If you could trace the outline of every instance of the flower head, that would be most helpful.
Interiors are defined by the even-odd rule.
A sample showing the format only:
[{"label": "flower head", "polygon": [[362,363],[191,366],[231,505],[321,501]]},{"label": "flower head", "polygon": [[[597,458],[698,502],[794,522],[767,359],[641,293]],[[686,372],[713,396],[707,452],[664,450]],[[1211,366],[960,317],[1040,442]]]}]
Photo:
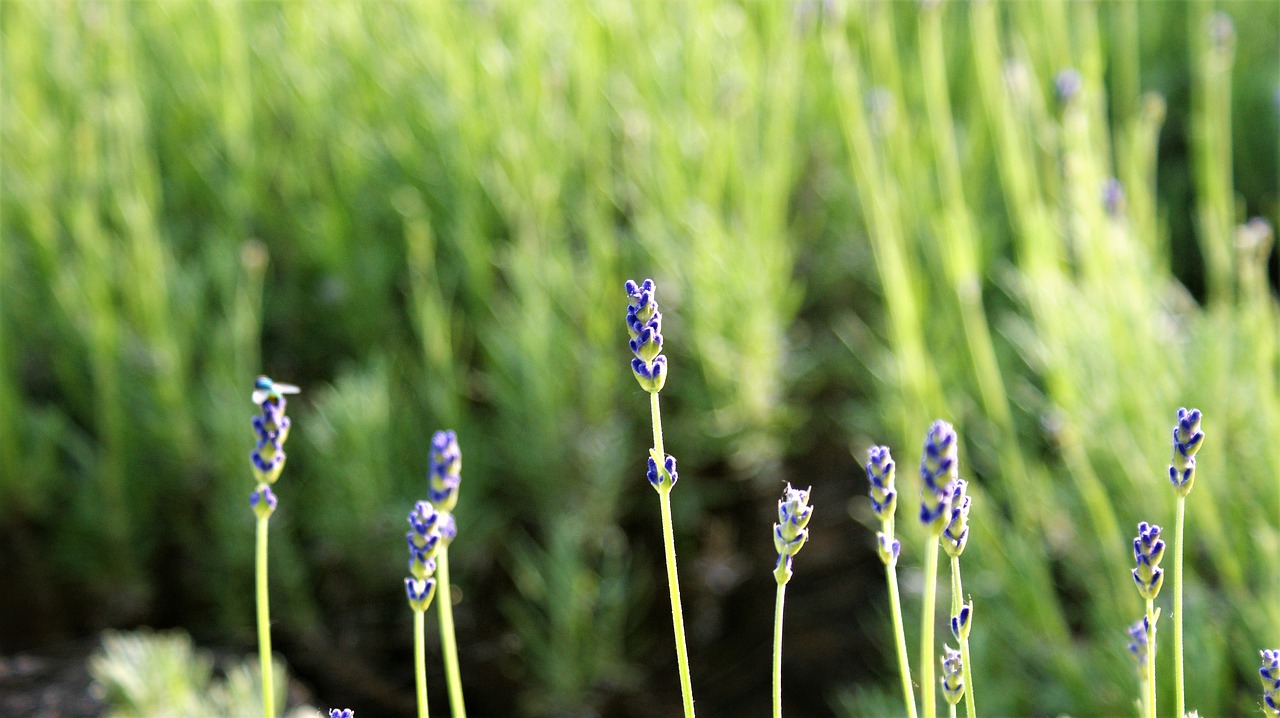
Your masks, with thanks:
[{"label": "flower head", "polygon": [[957,448],[958,440],[953,428],[947,421],[937,420],[930,428],[926,436],[920,471],[922,482],[920,519],[935,535],[941,533],[950,521],[950,502],[953,490],[952,483],[957,480],[958,468]]},{"label": "flower head", "polygon": [[1203,443],[1204,435],[1200,428],[1202,413],[1197,409],[1180,408],[1177,413],[1177,421],[1173,430],[1173,459],[1168,471],[1170,480],[1178,494],[1185,497],[1191,490],[1194,482],[1196,461],[1195,456]]},{"label": "flower head", "polygon": [[1263,687],[1263,699],[1266,714],[1274,718],[1280,717],[1280,648],[1270,650],[1262,650],[1260,654],[1262,658],[1262,666],[1259,672]]},{"label": "flower head", "polygon": [[1138,526],[1138,535],[1134,540],[1134,553],[1137,566],[1133,571],[1133,576],[1142,597],[1153,601],[1160,591],[1163,579],[1163,570],[1158,567],[1163,555],[1165,543],[1159,538],[1161,527],[1141,522]]},{"label": "flower head", "polygon": [[451,512],[457,504],[462,459],[455,432],[451,430],[435,432],[432,439],[429,463],[428,484],[428,498],[437,511]]},{"label": "flower head", "polygon": [[354,711],[350,709],[330,709],[328,716],[331,718],[354,718]]},{"label": "flower head", "polygon": [[661,317],[655,296],[656,287],[652,279],[646,279],[638,285],[634,280],[628,280],[624,285],[630,299],[627,309],[626,320],[630,337],[629,345],[634,355],[632,362],[633,373],[642,388],[651,393],[658,393],[665,383],[667,359],[660,355],[664,344],[661,332]]},{"label": "flower head", "polygon": [[882,522],[892,519],[896,508],[895,473],[896,465],[887,446],[874,446],[869,449],[869,457],[865,470],[870,483],[870,496],[873,512]]},{"label": "flower head", "polygon": [[297,389],[289,385],[276,384],[266,377],[258,377],[252,397],[262,412],[252,418],[252,428],[257,437],[256,446],[250,455],[251,463],[257,482],[263,484],[272,484],[278,479],[286,458],[283,448],[291,425],[290,419],[285,415],[286,401],[284,393],[293,393]]},{"label": "flower head", "polygon": [[779,520],[774,529],[774,543],[779,556],[775,571],[775,578],[779,584],[786,584],[791,576],[791,561],[795,554],[802,548],[808,537],[807,525],[814,509],[808,505],[811,489],[802,490],[793,488],[788,484],[778,505]]},{"label": "flower head", "polygon": [[970,498],[967,494],[967,488],[968,482],[962,479],[956,479],[952,484],[952,490],[950,501],[949,521],[943,532],[943,539],[942,544],[949,556],[958,557],[962,554],[967,543],[968,527],[968,519],[970,511]]},{"label": "flower head", "polygon": [[410,555],[409,568],[414,578],[423,579],[435,572],[435,558],[440,550],[442,538],[439,525],[442,514],[436,511],[432,505],[425,501],[418,501],[408,518],[411,529],[406,535]]},{"label": "flower head", "polygon": [[963,698],[965,687],[963,681],[963,665],[961,652],[944,645],[944,655],[941,660],[942,664],[942,670],[940,678],[944,698],[950,705],[956,705]]},{"label": "flower head", "polygon": [[277,505],[277,499],[269,486],[265,484],[259,484],[251,494],[249,499],[251,507],[259,518],[265,518],[271,516]]}]

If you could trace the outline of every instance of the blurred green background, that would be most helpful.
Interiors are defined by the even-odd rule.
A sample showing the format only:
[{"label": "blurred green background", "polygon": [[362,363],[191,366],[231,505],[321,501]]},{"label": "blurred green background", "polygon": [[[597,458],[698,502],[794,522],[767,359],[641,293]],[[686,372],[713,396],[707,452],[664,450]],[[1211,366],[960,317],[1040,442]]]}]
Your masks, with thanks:
[{"label": "blurred green background", "polygon": [[[975,508],[964,578],[976,605],[973,651],[978,698],[989,715],[1130,714],[1137,689],[1123,631],[1143,610],[1128,572],[1137,520],[1172,525],[1174,495],[1164,476],[1176,408],[1199,406],[1208,436],[1188,509],[1187,704],[1210,716],[1256,711],[1256,650],[1280,644],[1279,319],[1270,231],[1247,218],[1280,216],[1280,4],[1272,2],[624,2],[5,2],[0,4],[0,534],[0,651],[26,650],[110,627],[184,627],[203,645],[252,651],[251,383],[259,372],[301,385],[271,539],[276,649],[321,701],[383,716],[411,711],[410,616],[402,595],[404,515],[424,493],[429,434],[456,428],[465,459],[453,575],[463,678],[474,715],[672,716],[680,705],[662,572],[657,500],[644,479],[648,403],[627,368],[624,279],[657,279],[672,373],[663,394],[668,449],[681,463],[673,500],[695,694],[704,715],[762,714],[769,694],[774,504],[784,481],[812,487],[816,514],[788,596],[783,698],[794,715],[882,715],[896,711],[896,669],[862,461],[871,443],[890,444],[899,462],[904,517],[914,512],[920,439],[935,416],[955,422]],[[903,579],[908,644],[918,645],[921,534],[904,518]],[[1172,699],[1170,650],[1160,654],[1162,704]],[[431,656],[433,698],[445,698],[438,654]]]}]

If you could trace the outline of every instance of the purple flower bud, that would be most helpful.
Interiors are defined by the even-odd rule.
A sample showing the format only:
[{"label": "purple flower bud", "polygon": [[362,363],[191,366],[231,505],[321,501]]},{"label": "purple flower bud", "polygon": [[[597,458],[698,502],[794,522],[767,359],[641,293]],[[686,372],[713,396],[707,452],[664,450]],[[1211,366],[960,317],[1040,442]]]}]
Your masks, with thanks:
[{"label": "purple flower bud", "polygon": [[291,424],[290,420],[285,414],[286,400],[283,394],[296,392],[297,388],[286,384],[278,384],[266,377],[258,377],[252,397],[261,410],[260,415],[252,417],[251,425],[257,438],[255,447],[250,456],[252,468],[259,483],[272,484],[277,480],[287,457],[283,449]]},{"label": "purple flower bud", "polygon": [[652,456],[648,460],[647,479],[655,489],[659,491],[668,490],[673,487],[678,480],[677,463],[673,456],[667,455],[661,468],[657,464]]},{"label": "purple flower bud", "polygon": [[870,497],[873,511],[882,522],[892,519],[896,508],[895,473],[896,466],[888,447],[874,445],[869,451],[869,459],[865,467],[866,474],[870,483]]},{"label": "purple flower bud", "polygon": [[775,578],[779,584],[785,584],[790,578],[790,561],[781,559],[793,557],[802,548],[808,537],[807,525],[812,515],[813,507],[808,505],[811,489],[801,490],[793,488],[788,484],[778,505],[779,522],[774,526],[774,538],[775,546],[780,558],[775,570]]},{"label": "purple flower bud", "polygon": [[961,652],[944,645],[944,655],[941,660],[942,668],[940,679],[942,686],[942,692],[945,699],[950,705],[956,705],[963,697],[965,687],[963,681],[963,665]]},{"label": "purple flower bud", "polygon": [[1150,633],[1148,620],[1145,614],[1142,619],[1138,620],[1127,629],[1129,639],[1128,650],[1135,661],[1140,676],[1145,675],[1148,652],[1148,637]]},{"label": "purple flower bud", "polygon": [[423,579],[405,578],[405,584],[406,592],[410,606],[415,611],[425,611],[433,598],[436,590],[436,579],[428,577]]},{"label": "purple flower bud", "polygon": [[922,482],[920,519],[935,535],[941,533],[951,519],[950,506],[953,490],[953,482],[957,480],[958,467],[957,436],[952,426],[946,421],[938,420],[930,428],[926,436],[920,471]]},{"label": "purple flower bud", "polygon": [[1133,571],[1133,576],[1142,597],[1148,600],[1154,600],[1161,588],[1163,579],[1163,570],[1158,567],[1166,544],[1159,538],[1161,527],[1141,522],[1138,526],[1138,535],[1134,540],[1134,553],[1137,566]]},{"label": "purple flower bud", "polygon": [[1280,718],[1280,649],[1259,651],[1262,658],[1262,666],[1259,672],[1263,687],[1263,701],[1266,713],[1273,718]]},{"label": "purple flower bud", "polygon": [[433,435],[429,462],[428,483],[428,499],[437,510],[443,512],[451,512],[457,504],[462,459],[455,431],[438,431]]},{"label": "purple flower bud", "polygon": [[350,709],[330,709],[329,714],[329,718],[354,718],[354,711]]},{"label": "purple flower bud", "polygon": [[1205,436],[1200,429],[1202,413],[1197,409],[1180,408],[1177,413],[1177,421],[1173,430],[1173,456],[1169,471],[1170,481],[1179,495],[1185,497],[1192,489],[1195,476],[1195,456],[1202,444]]},{"label": "purple flower bud", "polygon": [[265,484],[259,484],[257,488],[250,494],[250,506],[259,518],[265,518],[270,516],[274,511],[277,505],[277,499],[269,486]]},{"label": "purple flower bud", "polygon": [[655,296],[656,287],[652,279],[645,279],[641,284],[628,279],[624,286],[630,299],[627,309],[626,321],[630,338],[629,345],[635,357],[632,361],[633,373],[642,388],[651,393],[658,393],[665,383],[666,371],[666,358],[660,354],[664,346],[661,331],[661,316]]},{"label": "purple flower bud", "polygon": [[963,552],[967,543],[968,527],[968,520],[970,509],[970,498],[967,494],[968,481],[957,479],[952,484],[952,492],[949,502],[949,521],[943,532],[943,538],[942,545],[950,557],[959,557]]}]

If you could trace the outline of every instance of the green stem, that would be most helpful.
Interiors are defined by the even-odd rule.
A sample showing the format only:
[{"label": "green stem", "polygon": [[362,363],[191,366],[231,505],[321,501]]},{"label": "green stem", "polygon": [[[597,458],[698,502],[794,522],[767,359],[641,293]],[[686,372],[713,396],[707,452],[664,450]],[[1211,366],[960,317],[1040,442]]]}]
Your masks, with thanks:
[{"label": "green stem", "polygon": [[1147,715],[1151,718],[1156,718],[1156,674],[1155,670],[1156,650],[1156,617],[1153,599],[1146,599],[1146,617],[1149,628],[1147,654]]},{"label": "green stem", "polygon": [[[673,620],[673,625],[682,695],[686,718],[693,718],[694,710],[678,578],[670,497],[672,485],[668,483],[659,492],[668,582]],[[651,393],[651,412],[654,441],[654,450],[660,463],[665,458],[658,393]]]},{"label": "green stem", "polygon": [[921,652],[922,711],[925,718],[936,718],[936,705],[933,664],[934,648],[934,623],[937,568],[937,556],[940,538],[932,530],[926,546],[925,559],[925,585],[922,614],[923,614]]},{"label": "green stem", "polygon": [[419,718],[428,718],[428,707],[425,658],[425,611],[414,610],[415,671],[416,693]]},{"label": "green stem", "polygon": [[1185,496],[1179,495],[1177,499],[1174,541],[1175,559],[1173,577],[1174,599],[1174,632],[1175,690],[1178,718],[1185,715],[1185,698],[1183,656],[1183,570],[1184,534]]},{"label": "green stem", "polygon": [[258,518],[257,527],[256,583],[257,621],[263,708],[264,718],[274,718],[275,708],[272,671],[273,671],[269,613],[267,564],[268,550],[268,525],[269,517]]},{"label": "green stem", "polygon": [[773,655],[773,681],[772,685],[773,713],[773,718],[781,718],[782,714],[781,693],[781,663],[782,641],[783,619],[785,584],[779,583],[777,587],[775,610],[775,621]]},{"label": "green stem", "polygon": [[453,615],[449,573],[448,548],[444,546],[438,554],[436,575],[438,580],[437,597],[441,642],[450,708],[453,718],[465,718],[466,715],[461,682]]},{"label": "green stem", "polygon": [[[968,640],[967,636],[959,639],[962,656],[962,678],[965,688],[966,718],[976,718],[976,709]],[[953,596],[952,603],[952,616],[958,615],[963,605],[963,590],[958,556],[952,556],[951,561],[952,589]]]},{"label": "green stem", "polygon": [[886,570],[890,600],[891,615],[893,620],[903,693],[908,718],[917,718],[916,708],[910,674],[909,662],[901,610],[896,570],[893,565],[887,565]]}]

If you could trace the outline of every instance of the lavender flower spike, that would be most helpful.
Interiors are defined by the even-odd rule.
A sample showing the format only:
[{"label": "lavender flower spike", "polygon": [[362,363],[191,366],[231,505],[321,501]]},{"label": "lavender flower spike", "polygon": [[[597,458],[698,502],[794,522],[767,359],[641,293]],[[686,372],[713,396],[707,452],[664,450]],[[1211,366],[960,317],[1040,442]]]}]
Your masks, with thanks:
[{"label": "lavender flower spike", "polygon": [[779,556],[774,573],[778,585],[785,585],[792,576],[791,564],[793,556],[802,548],[808,537],[807,525],[814,509],[808,505],[811,489],[801,490],[793,488],[788,484],[778,505],[779,520],[774,529],[774,543]]},{"label": "lavender flower spike", "polygon": [[1159,566],[1165,547],[1164,541],[1159,539],[1161,527],[1141,522],[1138,526],[1138,535],[1134,540],[1134,553],[1137,566],[1133,571],[1133,577],[1143,598],[1149,600],[1154,600],[1159,593],[1163,580],[1163,571]]},{"label": "lavender flower spike", "polygon": [[256,380],[252,398],[253,402],[261,408],[261,414],[252,418],[252,426],[257,438],[257,443],[250,456],[252,468],[259,484],[274,484],[281,472],[286,458],[283,448],[291,425],[290,419],[285,415],[286,402],[284,394],[297,393],[298,389],[291,385],[275,382],[266,376],[261,376]]},{"label": "lavender flower spike", "polygon": [[1177,422],[1173,430],[1173,457],[1169,470],[1169,478],[1178,495],[1184,497],[1191,492],[1195,476],[1195,455],[1201,447],[1205,436],[1200,428],[1202,413],[1197,409],[1180,408],[1177,413]]},{"label": "lavender flower spike", "polygon": [[962,554],[967,544],[968,528],[968,519],[970,511],[970,498],[967,494],[968,482],[962,479],[956,479],[952,484],[952,490],[950,501],[949,522],[943,532],[942,546],[949,556],[957,558]]},{"label": "lavender flower spike", "polygon": [[884,446],[873,446],[869,451],[869,459],[865,467],[870,484],[870,498],[873,512],[880,519],[885,530],[877,533],[878,554],[886,566],[895,565],[902,545],[892,535],[892,524],[896,510],[897,494],[894,486],[896,465],[891,456],[889,448]]},{"label": "lavender flower spike", "polygon": [[437,581],[433,576],[436,569],[436,558],[442,546],[441,536],[439,526],[441,515],[431,504],[425,501],[418,501],[408,518],[411,529],[406,535],[410,555],[409,566],[411,577],[405,579],[406,591],[411,608],[415,611],[422,612],[426,610],[434,595]]},{"label": "lavender flower spike", "polygon": [[1259,672],[1263,687],[1264,712],[1272,718],[1280,718],[1280,649],[1261,650],[1262,666]]},{"label": "lavender flower spike", "polygon": [[432,439],[429,463],[428,484],[428,498],[438,512],[452,512],[457,503],[462,461],[460,450],[455,431],[436,431]]},{"label": "lavender flower spike", "polygon": [[922,482],[920,519],[934,535],[940,534],[950,521],[950,502],[953,488],[952,483],[957,480],[958,466],[957,444],[958,440],[953,427],[947,421],[937,420],[927,432],[920,470]]},{"label": "lavender flower spike", "polygon": [[628,305],[626,318],[630,340],[629,345],[635,356],[632,361],[633,374],[643,389],[650,393],[658,393],[665,385],[667,362],[666,357],[661,355],[663,340],[661,332],[661,316],[655,296],[656,287],[652,279],[646,279],[638,285],[631,279],[624,284],[631,301]]},{"label": "lavender flower spike", "polygon": [[948,704],[957,705],[964,696],[965,686],[963,680],[963,665],[961,652],[944,645],[944,656],[941,660],[942,664],[942,672],[940,677],[943,695]]}]

